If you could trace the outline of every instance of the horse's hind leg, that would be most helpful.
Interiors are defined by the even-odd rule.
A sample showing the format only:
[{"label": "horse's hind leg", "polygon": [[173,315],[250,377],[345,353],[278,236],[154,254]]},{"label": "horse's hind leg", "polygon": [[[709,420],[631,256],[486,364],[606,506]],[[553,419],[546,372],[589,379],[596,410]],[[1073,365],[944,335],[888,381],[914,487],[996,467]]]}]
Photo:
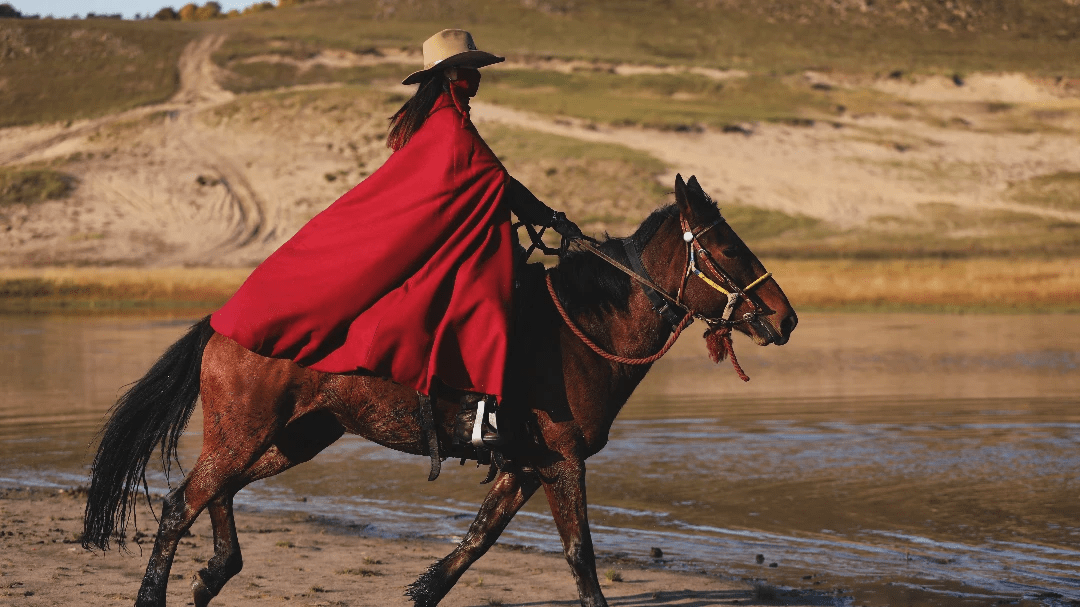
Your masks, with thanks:
[{"label": "horse's hind leg", "polygon": [[241,571],[243,564],[233,512],[233,497],[240,489],[254,481],[276,475],[300,463],[308,461],[323,449],[337,440],[343,433],[343,429],[328,412],[316,412],[304,416],[287,425],[274,440],[274,444],[252,465],[242,472],[215,496],[207,506],[213,529],[215,554],[196,575],[192,583],[192,589],[195,607],[206,607],[232,577]]},{"label": "horse's hind leg", "polygon": [[168,578],[179,540],[184,533],[189,529],[203,509],[210,506],[215,533],[215,563],[225,569],[234,568],[238,571],[240,553],[235,538],[235,529],[232,519],[231,503],[234,492],[225,494],[225,488],[230,478],[234,478],[248,466],[243,463],[208,457],[205,449],[192,470],[178,488],[169,493],[163,504],[156,540],[136,602],[136,607],[165,607]]},{"label": "horse's hind leg", "polygon": [[187,485],[187,478],[178,488],[170,492],[163,502],[157,536],[136,601],[136,607],[164,607],[166,603],[166,596],[168,577],[179,539],[191,525],[198,513],[190,513],[184,495]]},{"label": "horse's hind leg", "polygon": [[214,556],[207,562],[207,566],[196,574],[192,582],[192,589],[195,607],[206,607],[209,603],[221,590],[227,581],[241,571],[243,564],[233,513],[233,495],[219,495],[208,504],[207,509],[211,519],[214,537]]},{"label": "horse's hind leg", "polygon": [[[219,423],[217,432],[209,431],[210,425],[204,426],[204,443],[201,455],[184,481],[165,498],[156,540],[138,596],[136,607],[165,607],[168,578],[179,539],[190,527],[205,507],[212,506],[211,516],[214,520],[216,557],[223,567],[235,567],[239,559],[239,548],[235,541],[231,512],[232,495],[238,490],[237,481],[266,453],[275,430],[267,428],[246,428],[241,425],[228,426],[237,433],[230,441],[227,432]],[[245,436],[246,440],[236,440],[235,436]],[[204,398],[204,412],[208,405],[208,400]]]},{"label": "horse's hind leg", "polygon": [[482,556],[494,543],[516,513],[527,501],[541,484],[536,474],[513,473],[501,472],[494,482],[468,532],[453,552],[433,565],[412,584],[407,588],[407,594],[414,600],[416,607],[434,606],[446,595],[470,565]]}]

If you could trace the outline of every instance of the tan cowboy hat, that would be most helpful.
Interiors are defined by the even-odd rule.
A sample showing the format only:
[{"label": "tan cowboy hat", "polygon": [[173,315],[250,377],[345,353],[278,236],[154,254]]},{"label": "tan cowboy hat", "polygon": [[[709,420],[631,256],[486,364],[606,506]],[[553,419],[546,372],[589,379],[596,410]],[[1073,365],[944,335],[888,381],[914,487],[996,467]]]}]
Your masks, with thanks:
[{"label": "tan cowboy hat", "polygon": [[456,29],[445,29],[426,40],[423,44],[424,68],[411,74],[401,82],[405,85],[414,84],[423,80],[426,73],[436,68],[467,67],[478,68],[501,62],[506,59],[487,52],[478,50],[470,33],[464,30]]}]

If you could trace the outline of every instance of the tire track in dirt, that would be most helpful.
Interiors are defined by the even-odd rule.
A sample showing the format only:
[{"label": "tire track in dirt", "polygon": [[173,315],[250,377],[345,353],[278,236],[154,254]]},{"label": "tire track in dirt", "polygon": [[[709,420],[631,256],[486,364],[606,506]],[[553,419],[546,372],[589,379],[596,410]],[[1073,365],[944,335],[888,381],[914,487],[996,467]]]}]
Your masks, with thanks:
[{"label": "tire track in dirt", "polygon": [[[81,122],[71,127],[55,125],[7,129],[0,143],[0,166],[65,156],[67,150],[84,149],[91,138],[120,123],[137,121],[157,113],[164,113],[159,136],[167,163],[178,162],[189,167],[194,159],[200,173],[212,176],[224,191],[222,200],[201,210],[191,209],[192,202],[182,197],[118,184],[118,178],[90,173],[83,176],[83,180],[94,186],[100,195],[112,196],[144,223],[155,223],[163,217],[170,217],[174,225],[195,237],[191,245],[157,260],[158,264],[195,264],[219,265],[224,257],[274,236],[278,231],[267,223],[267,205],[250,182],[243,167],[218,151],[217,134],[200,124],[197,118],[201,113],[232,101],[235,95],[219,86],[217,79],[220,69],[212,62],[212,55],[225,40],[225,35],[211,35],[189,42],[177,63],[181,82],[178,90],[169,101]],[[134,166],[135,173],[152,169]],[[212,229],[197,229],[199,224]],[[174,180],[180,175],[166,175]]]},{"label": "tire track in dirt", "polygon": [[224,41],[224,35],[205,36],[190,43],[182,53],[178,63],[181,84],[177,93],[165,103],[142,106],[129,110],[96,118],[74,122],[69,126],[54,125],[21,127],[3,129],[7,143],[0,143],[0,165],[14,164],[36,154],[43,154],[65,142],[84,137],[107,126],[121,121],[137,119],[159,111],[181,111],[191,104],[200,109],[229,101],[234,97],[218,85],[213,77],[215,67],[210,59],[211,55]]},{"label": "tire track in dirt", "polygon": [[209,140],[208,134],[201,129],[195,119],[198,114],[236,99],[235,95],[219,86],[217,76],[220,69],[212,62],[212,55],[225,40],[225,35],[210,35],[189,43],[179,59],[180,89],[169,103],[177,107],[170,112],[169,135],[190,152],[192,157],[199,158],[224,188],[226,193],[224,204],[213,218],[228,225],[228,237],[191,260],[189,255],[185,261],[210,264],[218,263],[223,255],[243,248],[257,241],[267,230],[267,205],[248,181],[244,169],[217,151]]}]

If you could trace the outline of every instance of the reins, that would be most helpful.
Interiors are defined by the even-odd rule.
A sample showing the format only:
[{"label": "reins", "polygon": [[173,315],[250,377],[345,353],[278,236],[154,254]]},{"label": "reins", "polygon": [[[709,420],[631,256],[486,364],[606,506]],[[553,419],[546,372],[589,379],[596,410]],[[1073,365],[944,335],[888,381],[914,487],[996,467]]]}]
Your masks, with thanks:
[{"label": "reins", "polygon": [[676,328],[661,350],[651,356],[640,358],[631,358],[609,353],[590,339],[571,319],[559,300],[554,290],[550,273],[546,273],[546,279],[547,289],[556,307],[567,326],[578,338],[594,352],[607,360],[623,364],[634,365],[641,365],[650,364],[658,360],[669,351],[683,330],[695,320],[691,314],[687,314]]},{"label": "reins", "polygon": [[[731,336],[731,329],[735,324],[748,323],[761,314],[761,308],[745,294],[771,277],[769,271],[740,290],[733,280],[713,263],[708,253],[698,241],[698,237],[725,221],[722,217],[705,227],[693,231],[680,212],[679,219],[687,249],[686,266],[677,295],[673,297],[649,278],[639,260],[635,263],[642,272],[634,271],[602,251],[592,243],[580,240],[571,241],[569,245],[593,254],[638,282],[662,318],[669,319],[669,305],[683,312],[680,322],[674,324],[673,332],[663,347],[655,355],[639,358],[631,358],[609,353],[589,338],[573,321],[562,305],[554,289],[550,272],[546,273],[546,285],[553,302],[569,329],[595,353],[607,360],[619,363],[633,365],[651,364],[668,352],[682,332],[697,317],[710,325],[706,335],[714,362],[729,357],[736,372],[743,381],[750,381],[735,356]],[[718,319],[698,314],[681,301],[688,277],[692,275],[699,277],[709,286],[728,297],[722,317]],[[740,299],[745,298],[755,307],[737,320],[731,320]],[[731,286],[730,291],[705,275],[698,266],[698,257],[706,269]],[[627,245],[628,255],[636,255],[636,248]],[[659,306],[658,298],[666,302]],[[714,339],[720,343],[713,344]]]}]

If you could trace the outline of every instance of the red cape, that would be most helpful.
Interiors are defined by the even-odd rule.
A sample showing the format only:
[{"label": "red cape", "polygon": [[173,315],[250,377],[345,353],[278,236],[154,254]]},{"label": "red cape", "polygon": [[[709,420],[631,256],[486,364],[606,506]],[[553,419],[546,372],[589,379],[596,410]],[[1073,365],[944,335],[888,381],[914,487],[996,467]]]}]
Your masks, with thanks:
[{"label": "red cape", "polygon": [[503,196],[509,175],[470,123],[444,94],[413,138],[379,169],[305,225],[298,233],[257,267],[233,297],[211,317],[212,328],[264,357],[288,358],[319,371],[339,373],[367,370],[429,394],[434,378],[454,388],[502,396],[508,339],[513,269],[510,212]]}]

